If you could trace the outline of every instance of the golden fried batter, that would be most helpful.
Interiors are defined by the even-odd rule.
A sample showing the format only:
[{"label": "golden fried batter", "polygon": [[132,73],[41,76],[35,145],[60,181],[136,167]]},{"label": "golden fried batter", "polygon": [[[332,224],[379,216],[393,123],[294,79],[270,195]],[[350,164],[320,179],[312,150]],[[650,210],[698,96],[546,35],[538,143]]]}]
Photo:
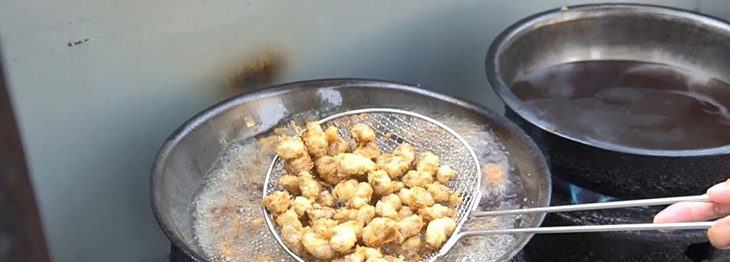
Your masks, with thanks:
[{"label": "golden fried batter", "polygon": [[450,167],[445,165],[438,168],[437,174],[436,176],[436,180],[442,184],[447,184],[449,180],[456,178],[457,175],[455,171],[451,168]]},{"label": "golden fried batter", "polygon": [[372,160],[359,154],[347,153],[336,155],[335,159],[337,164],[337,170],[339,174],[349,177],[359,175],[364,175],[375,170],[376,164]]},{"label": "golden fried batter", "polygon": [[333,192],[333,196],[339,201],[344,203],[352,199],[355,195],[355,191],[358,185],[357,180],[353,179],[343,181],[339,182],[334,188]]},{"label": "golden fried batter", "polygon": [[311,209],[307,212],[310,221],[315,221],[319,219],[330,219],[334,217],[335,211],[333,208],[319,205],[319,204],[314,203],[316,204],[313,204]]},{"label": "golden fried batter", "polygon": [[426,231],[425,238],[426,242],[433,248],[437,248],[441,246],[453,232],[455,230],[456,224],[453,218],[448,217],[444,217],[431,221],[428,225]]},{"label": "golden fried batter", "polygon": [[336,201],[334,197],[330,192],[330,191],[325,190],[321,192],[320,192],[316,200],[316,203],[321,204],[319,205],[330,207],[334,207],[336,203],[335,204]]},{"label": "golden fried batter", "polygon": [[379,196],[387,195],[397,191],[404,187],[401,182],[393,182],[386,172],[382,170],[375,170],[377,171],[370,172],[367,179],[370,184],[373,188],[375,194]]},{"label": "golden fried batter", "polygon": [[390,154],[383,154],[377,158],[376,163],[377,167],[387,172],[391,179],[396,179],[400,177],[407,172],[411,165],[406,162],[403,157]]},{"label": "golden fried batter", "polygon": [[348,152],[350,149],[350,147],[345,140],[341,138],[339,134],[339,130],[336,127],[333,126],[326,128],[325,132],[329,146],[328,144],[327,154],[331,156],[335,156],[339,154]]},{"label": "golden fried batter", "polygon": [[356,208],[360,208],[364,206],[369,204],[373,193],[373,189],[370,184],[364,182],[360,182],[356,187],[354,196],[350,199],[349,206]]},{"label": "golden fried batter", "polygon": [[283,136],[280,137],[275,150],[278,155],[285,160],[289,160],[300,157],[307,154],[306,147],[300,137]]},{"label": "golden fried batter", "polygon": [[376,136],[374,131],[372,128],[365,124],[356,124],[352,127],[351,131],[351,135],[355,140],[358,144],[366,144],[366,143],[375,141]]},{"label": "golden fried batter", "polygon": [[416,170],[420,172],[425,172],[431,175],[432,176],[436,175],[437,171],[439,167],[439,159],[437,156],[430,152],[426,152],[422,154],[421,155],[416,166]]},{"label": "golden fried batter", "polygon": [[295,195],[299,195],[302,193],[299,189],[298,177],[294,175],[283,175],[278,181],[277,185],[282,187],[290,193],[290,194]]},{"label": "golden fried batter", "polygon": [[350,221],[335,226],[332,230],[334,234],[330,240],[330,244],[335,251],[343,253],[349,250],[354,247],[357,241],[358,235],[362,235],[363,225],[358,222]]},{"label": "golden fried batter", "polygon": [[445,217],[455,217],[455,211],[445,206],[438,204],[434,204],[433,206],[424,208],[418,210],[419,213],[425,220],[430,221]]},{"label": "golden fried batter", "polygon": [[461,197],[462,191],[461,190],[457,190],[452,194],[451,195],[449,199],[448,204],[451,207],[455,207],[462,203],[462,201]]},{"label": "golden fried batter", "polygon": [[357,147],[353,153],[361,155],[371,159],[375,159],[381,155],[381,152],[378,146],[375,142],[367,142],[369,143],[362,144]]},{"label": "golden fried batter", "polygon": [[401,199],[402,203],[403,203],[417,210],[422,208],[431,206],[435,203],[432,197],[428,191],[420,187],[415,187],[407,189],[405,188],[400,190],[399,195]]},{"label": "golden fried batter", "polygon": [[426,172],[411,170],[406,173],[403,177],[402,180],[405,186],[410,188],[415,187],[425,187],[433,182],[433,178],[430,173]]},{"label": "golden fried batter", "polygon": [[275,221],[280,227],[287,226],[292,226],[296,229],[298,230],[302,228],[302,225],[300,220],[299,219],[297,214],[293,209],[289,209],[277,217],[276,217]]},{"label": "golden fried batter", "polygon": [[287,192],[283,191],[277,191],[263,198],[262,204],[272,213],[277,214],[284,212],[289,208],[290,202],[290,196]]},{"label": "golden fried batter", "polygon": [[337,174],[337,165],[334,157],[328,156],[319,157],[315,163],[315,169],[317,173],[319,178],[320,178],[325,182],[331,185],[335,185],[343,179]]},{"label": "golden fried batter", "polygon": [[307,197],[297,196],[299,197],[295,197],[293,201],[291,202],[291,206],[299,217],[300,217],[304,216],[305,212],[311,209],[312,209],[312,201],[306,198]]},{"label": "golden fried batter", "polygon": [[298,174],[305,171],[307,172],[311,172],[314,166],[314,163],[309,155],[306,154],[299,157],[289,160],[285,161],[285,168],[289,174]]},{"label": "golden fried batter", "polygon": [[425,224],[421,216],[417,215],[413,215],[404,218],[398,222],[397,227],[398,227],[400,240],[403,241],[407,238],[418,234],[421,230]]},{"label": "golden fried batter", "polygon": [[314,122],[309,122],[305,125],[307,130],[303,133],[302,138],[308,150],[309,154],[316,158],[318,158],[326,155],[327,153],[328,142],[325,133],[322,128],[318,123]]},{"label": "golden fried batter", "polygon": [[301,238],[301,242],[303,247],[313,256],[319,259],[330,259],[335,256],[335,252],[330,245],[328,240],[319,235],[315,233],[309,228],[305,228]]},{"label": "golden fried batter", "polygon": [[427,191],[431,194],[435,202],[442,203],[446,203],[448,202],[451,195],[451,190],[447,187],[437,182],[432,183],[434,184],[430,184],[426,186]]},{"label": "golden fried batter", "polygon": [[373,247],[378,247],[391,242],[397,240],[398,236],[398,232],[397,223],[393,220],[387,218],[377,217],[372,220],[363,230],[363,242],[366,246]]},{"label": "golden fried batter", "polygon": [[315,200],[318,196],[322,189],[320,185],[308,171],[302,171],[298,177],[299,188],[301,192],[302,196],[312,200]]},{"label": "golden fried batter", "polygon": [[394,151],[394,155],[402,158],[409,167],[412,164],[415,159],[415,155],[416,151],[414,147],[412,145],[405,143],[404,143],[397,146]]}]

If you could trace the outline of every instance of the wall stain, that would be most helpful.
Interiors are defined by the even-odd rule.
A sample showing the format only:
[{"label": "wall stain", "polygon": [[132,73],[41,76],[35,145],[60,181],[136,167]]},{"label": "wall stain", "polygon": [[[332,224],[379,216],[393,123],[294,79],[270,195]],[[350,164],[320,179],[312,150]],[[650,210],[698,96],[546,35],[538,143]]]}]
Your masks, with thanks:
[{"label": "wall stain", "polygon": [[281,53],[268,50],[257,53],[245,61],[239,69],[235,70],[233,74],[227,80],[225,86],[225,95],[228,97],[242,93],[249,92],[272,84],[276,78],[280,77],[285,67],[285,58]]},{"label": "wall stain", "polygon": [[89,38],[84,38],[84,39],[76,41],[68,42],[67,45],[69,47],[71,47],[83,44],[88,42],[92,40]]}]

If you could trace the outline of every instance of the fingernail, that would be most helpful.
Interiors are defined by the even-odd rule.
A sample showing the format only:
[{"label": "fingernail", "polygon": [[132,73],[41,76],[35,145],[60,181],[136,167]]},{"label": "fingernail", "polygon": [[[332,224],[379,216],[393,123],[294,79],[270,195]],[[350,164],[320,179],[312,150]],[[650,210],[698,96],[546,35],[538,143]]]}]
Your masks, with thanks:
[{"label": "fingernail", "polygon": [[718,194],[730,190],[730,184],[728,184],[729,180],[728,182],[720,183],[713,186],[707,190],[707,194]]}]

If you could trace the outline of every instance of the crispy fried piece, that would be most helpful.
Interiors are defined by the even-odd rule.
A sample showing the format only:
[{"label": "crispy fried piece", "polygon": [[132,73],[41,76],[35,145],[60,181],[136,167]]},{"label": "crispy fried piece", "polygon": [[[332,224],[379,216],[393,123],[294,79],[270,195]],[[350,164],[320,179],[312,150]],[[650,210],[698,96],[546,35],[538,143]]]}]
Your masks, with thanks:
[{"label": "crispy fried piece", "polygon": [[371,159],[375,159],[381,155],[381,152],[378,146],[375,142],[369,142],[364,144],[358,145],[358,146],[353,153],[361,155]]},{"label": "crispy fried piece", "polygon": [[379,196],[387,195],[397,191],[404,187],[403,182],[392,181],[386,172],[382,170],[376,170],[369,173],[367,179],[370,184],[373,188],[375,194]]},{"label": "crispy fried piece", "polygon": [[310,228],[305,228],[302,234],[301,241],[302,245],[305,249],[308,252],[314,257],[320,259],[329,259],[333,258],[336,254],[330,245],[328,240],[321,236],[317,234]]},{"label": "crispy fried piece", "polygon": [[301,192],[302,196],[303,196],[311,200],[315,200],[323,189],[322,187],[314,178],[310,173],[306,171],[299,172],[298,178],[299,188]]},{"label": "crispy fried piece", "polygon": [[449,217],[443,217],[429,222],[426,230],[425,239],[429,246],[436,249],[440,247],[454,231],[456,226],[456,223],[454,219]]},{"label": "crispy fried piece", "polygon": [[330,244],[335,251],[343,253],[349,250],[354,247],[359,235],[362,235],[363,225],[357,222],[349,221],[336,226],[332,229],[333,235],[330,240]]},{"label": "crispy fried piece", "polygon": [[297,214],[293,209],[289,209],[280,215],[276,217],[275,221],[278,226],[282,227],[287,226],[291,226],[298,230],[302,228],[303,227],[301,222]]},{"label": "crispy fried piece", "polygon": [[426,172],[411,170],[406,173],[403,177],[402,180],[405,186],[410,188],[415,187],[425,187],[433,182],[433,178],[430,173]]},{"label": "crispy fried piece", "polygon": [[397,223],[393,220],[387,218],[377,217],[372,220],[363,230],[363,234],[362,238],[363,242],[366,246],[373,247],[378,247],[396,240],[398,236],[398,232]]},{"label": "crispy fried piece", "polygon": [[504,172],[502,168],[497,164],[490,163],[485,166],[484,171],[484,180],[487,185],[493,187],[500,185],[505,181],[503,181],[504,177]]},{"label": "crispy fried piece", "polygon": [[411,208],[408,206],[402,206],[399,211],[398,216],[402,218],[404,218],[412,215],[415,214],[415,213],[412,208]]},{"label": "crispy fried piece", "polygon": [[334,235],[333,228],[338,225],[338,222],[334,220],[325,218],[319,218],[321,219],[314,220],[311,223],[311,227],[312,231],[326,239],[329,239]]},{"label": "crispy fried piece", "polygon": [[405,188],[400,190],[399,195],[401,202],[417,210],[418,209],[431,206],[435,203],[432,197],[428,191],[420,187],[415,187],[407,189]]},{"label": "crispy fried piece", "polygon": [[328,156],[323,156],[318,158],[315,164],[315,169],[317,173],[319,178],[325,182],[331,185],[335,185],[343,179],[337,175],[337,165],[334,157]]},{"label": "crispy fried piece", "polygon": [[362,182],[357,185],[355,189],[355,195],[351,198],[349,202],[349,206],[356,208],[360,208],[364,206],[369,204],[373,193],[373,189],[369,183]]},{"label": "crispy fried piece", "polygon": [[312,201],[305,197],[299,196],[294,198],[294,199],[291,203],[291,208],[293,208],[297,215],[300,217],[304,216],[306,211],[312,209]]},{"label": "crispy fried piece", "polygon": [[419,253],[420,250],[422,245],[420,237],[417,234],[406,239],[401,246],[401,252],[410,257],[415,255]]},{"label": "crispy fried piece", "polygon": [[329,146],[328,144],[327,154],[331,156],[335,156],[339,154],[349,152],[350,148],[346,141],[339,136],[339,131],[336,127],[332,126],[326,129],[325,132]]},{"label": "crispy fried piece", "polygon": [[366,144],[366,143],[375,141],[376,137],[376,135],[373,129],[367,125],[366,124],[358,123],[353,126],[351,130],[351,135],[355,140],[358,144]]},{"label": "crispy fried piece", "polygon": [[305,171],[307,172],[311,172],[314,166],[314,163],[309,155],[305,155],[289,160],[285,161],[285,167],[286,171],[290,174],[298,174]]},{"label": "crispy fried piece", "polygon": [[296,136],[295,137],[289,136],[280,137],[275,150],[278,155],[285,160],[289,160],[297,158],[307,154],[307,149],[300,137]]},{"label": "crispy fried piece", "polygon": [[286,174],[288,175],[284,175],[278,180],[277,185],[282,187],[286,190],[291,194],[294,195],[298,195],[302,193],[299,189],[298,177],[294,175],[290,175]]},{"label": "crispy fried piece", "polygon": [[445,217],[454,217],[456,213],[454,209],[438,204],[434,204],[433,206],[424,208],[418,210],[419,213],[425,220],[430,221]]},{"label": "crispy fried piece", "polygon": [[444,166],[439,167],[436,176],[436,180],[442,184],[446,184],[450,180],[456,178],[457,175],[455,171],[450,167],[446,165]]},{"label": "crispy fried piece", "polygon": [[336,201],[334,197],[330,192],[331,191],[323,190],[324,191],[320,192],[315,202],[323,206],[331,207],[335,207]]},{"label": "crispy fried piece", "polygon": [[371,205],[365,205],[358,209],[356,219],[359,223],[366,224],[372,221],[372,220],[375,216],[375,209],[376,208]]},{"label": "crispy fried piece", "polygon": [[337,172],[341,175],[349,177],[359,175],[364,175],[375,170],[376,164],[372,160],[359,154],[347,153],[336,155],[335,160],[337,164]]},{"label": "crispy fried piece", "polygon": [[318,158],[326,155],[327,153],[328,142],[325,133],[322,128],[318,123],[314,122],[308,122],[306,125],[306,131],[302,135],[303,140],[308,150],[309,154],[313,156],[314,158]]},{"label": "crispy fried piece", "polygon": [[334,188],[333,192],[333,196],[339,201],[344,203],[348,201],[354,197],[356,189],[358,185],[358,181],[354,179],[350,179],[343,181],[339,182]]},{"label": "crispy fried piece", "polygon": [[301,229],[302,228],[298,229],[294,226],[289,225],[281,226],[281,232],[282,238],[286,245],[296,253],[300,253],[303,249],[301,241],[301,236],[302,234]]},{"label": "crispy fried piece", "polygon": [[316,204],[312,204],[312,208],[308,210],[307,214],[310,220],[311,221],[315,221],[319,219],[330,219],[334,217],[335,213],[336,213],[334,209],[330,207],[320,205],[315,203]]},{"label": "crispy fried piece", "polygon": [[346,208],[342,208],[338,209],[333,217],[333,219],[343,222],[352,221],[356,221],[364,225],[370,222],[375,216],[375,208],[369,204],[358,209]]},{"label": "crispy fried piece", "polygon": [[381,154],[376,160],[376,165],[381,169],[388,173],[391,179],[396,179],[400,177],[407,172],[410,166],[403,157],[390,154]]},{"label": "crispy fried piece", "polygon": [[290,202],[290,196],[287,192],[283,191],[277,191],[267,196],[262,200],[262,204],[272,213],[277,214],[284,212],[289,208]]},{"label": "crispy fried piece", "polygon": [[461,197],[462,191],[460,190],[458,190],[451,194],[451,195],[449,199],[448,204],[451,207],[455,207],[462,203],[462,201]]},{"label": "crispy fried piece", "polygon": [[398,216],[398,211],[395,206],[394,207],[392,203],[386,202],[388,201],[379,200],[376,205],[375,207],[375,211],[378,216],[385,217],[393,218]]},{"label": "crispy fried piece", "polygon": [[434,184],[430,184],[426,186],[427,191],[431,194],[435,202],[442,203],[446,203],[448,202],[451,195],[451,190],[447,187],[437,182],[432,183]]},{"label": "crispy fried piece", "polygon": [[397,146],[394,151],[394,155],[402,158],[409,167],[412,164],[415,159],[415,149],[412,145],[405,143],[404,143]]},{"label": "crispy fried piece", "polygon": [[406,217],[397,223],[399,233],[399,237],[401,242],[407,238],[418,234],[421,230],[425,224],[422,218],[418,215],[413,215]]},{"label": "crispy fried piece", "polygon": [[426,152],[422,154],[421,155],[416,165],[416,170],[420,172],[425,172],[431,175],[432,176],[436,175],[437,171],[439,167],[439,159],[437,156],[430,152]]}]

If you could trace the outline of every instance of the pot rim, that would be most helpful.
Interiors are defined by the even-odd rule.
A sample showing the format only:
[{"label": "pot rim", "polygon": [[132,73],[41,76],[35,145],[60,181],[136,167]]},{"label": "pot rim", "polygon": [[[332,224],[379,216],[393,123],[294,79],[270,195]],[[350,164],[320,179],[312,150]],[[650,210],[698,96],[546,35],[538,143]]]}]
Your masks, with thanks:
[{"label": "pot rim", "polygon": [[485,64],[486,75],[492,89],[505,104],[509,108],[532,125],[536,126],[549,133],[580,144],[605,150],[627,154],[662,157],[693,157],[712,156],[730,154],[730,144],[711,148],[673,150],[661,149],[648,149],[625,146],[594,140],[582,139],[577,135],[565,130],[558,132],[551,128],[552,124],[535,116],[530,109],[526,106],[515,95],[500,76],[500,69],[496,61],[497,53],[503,49],[505,45],[512,41],[514,37],[541,23],[553,20],[560,15],[568,12],[592,14],[608,11],[627,10],[638,13],[644,13],[659,14],[696,21],[702,24],[723,29],[730,32],[730,23],[726,20],[692,11],[671,7],[647,4],[621,3],[608,3],[604,4],[592,4],[565,6],[537,13],[517,21],[501,32],[493,41],[488,49]]},{"label": "pot rim", "polygon": [[[358,78],[322,78],[283,83],[252,91],[239,94],[214,104],[194,115],[174,130],[168,138],[163,142],[154,158],[150,178],[150,202],[154,217],[163,232],[172,243],[195,261],[208,261],[205,257],[194,250],[181,238],[173,232],[173,227],[165,222],[161,216],[161,210],[155,196],[162,193],[155,190],[158,178],[163,175],[163,164],[176,144],[193,130],[215,116],[239,104],[276,94],[310,88],[344,88],[353,86],[362,87],[369,87],[409,92],[445,101],[460,106],[485,117],[491,121],[498,121],[511,135],[516,135],[529,152],[533,152],[532,157],[536,158],[536,169],[545,176],[541,179],[546,187],[538,193],[544,200],[535,203],[544,206],[549,206],[552,194],[551,174],[546,159],[534,141],[521,129],[515,124],[504,117],[480,105],[464,100],[427,90],[403,83],[381,80]],[[525,239],[506,254],[508,258],[512,258],[525,247],[534,234],[526,234]],[[545,213],[536,215],[534,223],[538,225],[544,221]]]}]

